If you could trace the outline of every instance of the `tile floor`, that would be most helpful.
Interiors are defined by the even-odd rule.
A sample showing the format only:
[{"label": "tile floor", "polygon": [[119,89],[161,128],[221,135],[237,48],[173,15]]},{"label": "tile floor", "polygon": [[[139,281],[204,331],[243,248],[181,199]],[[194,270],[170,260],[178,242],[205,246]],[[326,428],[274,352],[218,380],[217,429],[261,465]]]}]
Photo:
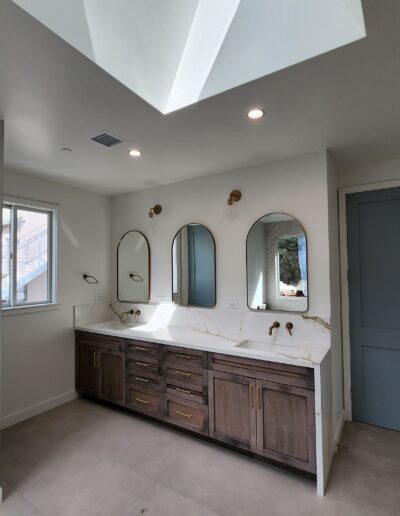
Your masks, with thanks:
[{"label": "tile floor", "polygon": [[345,426],[339,451],[334,462],[327,495],[323,498],[317,496],[314,483],[275,468],[140,418],[126,411],[83,399],[79,399],[3,431],[3,443],[0,455],[0,477],[3,481],[6,499],[0,510],[0,515],[15,516],[279,516],[305,515],[376,516],[400,515],[400,433],[354,423]]}]

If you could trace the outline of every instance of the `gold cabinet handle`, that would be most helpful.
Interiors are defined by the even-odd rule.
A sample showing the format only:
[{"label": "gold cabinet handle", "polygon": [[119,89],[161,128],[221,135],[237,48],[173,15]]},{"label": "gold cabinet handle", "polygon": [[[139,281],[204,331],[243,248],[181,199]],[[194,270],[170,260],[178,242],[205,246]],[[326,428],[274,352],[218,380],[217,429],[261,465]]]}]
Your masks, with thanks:
[{"label": "gold cabinet handle", "polygon": [[152,350],[153,349],[139,346],[133,346],[134,350],[141,351],[151,352]]},{"label": "gold cabinet handle", "polygon": [[144,400],[140,398],[136,397],[135,400],[136,401],[143,404],[147,405],[151,403],[151,401]]},{"label": "gold cabinet handle", "polygon": [[178,410],[176,410],[176,414],[186,418],[190,419],[194,416],[192,414],[188,414],[180,411]]},{"label": "gold cabinet handle", "polygon": [[262,401],[261,388],[258,388],[257,394],[258,408],[260,411],[262,407]]},{"label": "gold cabinet handle", "polygon": [[175,387],[175,389],[176,391],[188,394],[192,394],[192,391],[190,390],[184,389],[179,387]]},{"label": "gold cabinet handle", "polygon": [[176,374],[187,377],[191,377],[192,375],[192,373],[183,372],[183,371],[176,370],[175,373]]},{"label": "gold cabinet handle", "polygon": [[180,358],[188,360],[191,360],[193,356],[187,355],[176,353],[172,355],[176,357],[176,358]]},{"label": "gold cabinet handle", "polygon": [[137,365],[148,368],[148,367],[152,367],[150,366],[152,365],[144,363],[140,362],[133,362]]},{"label": "gold cabinet handle", "polygon": [[150,381],[151,380],[139,377],[135,377],[136,380],[144,383],[149,383]]}]

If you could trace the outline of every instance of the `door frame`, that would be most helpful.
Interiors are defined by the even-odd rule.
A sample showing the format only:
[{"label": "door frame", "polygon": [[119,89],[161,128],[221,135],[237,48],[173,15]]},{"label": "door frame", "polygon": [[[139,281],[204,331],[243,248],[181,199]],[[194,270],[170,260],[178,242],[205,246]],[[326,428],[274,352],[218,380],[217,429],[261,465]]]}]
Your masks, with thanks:
[{"label": "door frame", "polygon": [[339,187],[339,234],[340,256],[341,300],[342,330],[343,375],[343,384],[344,412],[345,420],[352,421],[351,379],[351,353],[350,330],[349,293],[348,280],[347,276],[348,270],[347,226],[346,215],[346,196],[349,194],[400,187],[400,180],[383,181],[343,187]]}]

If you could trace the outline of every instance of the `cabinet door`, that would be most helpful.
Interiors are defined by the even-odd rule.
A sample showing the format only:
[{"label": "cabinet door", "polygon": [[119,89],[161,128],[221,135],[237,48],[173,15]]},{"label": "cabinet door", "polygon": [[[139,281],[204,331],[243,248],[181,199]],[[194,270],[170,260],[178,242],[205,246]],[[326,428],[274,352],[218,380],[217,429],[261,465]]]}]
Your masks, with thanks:
[{"label": "cabinet door", "polygon": [[209,371],[209,436],[224,442],[228,444],[252,451],[255,451],[256,445],[256,420],[255,397],[255,380],[237,375],[213,371]]},{"label": "cabinet door", "polygon": [[76,389],[81,392],[92,396],[98,396],[99,379],[97,363],[98,349],[97,347],[85,344],[78,343],[76,347]]},{"label": "cabinet door", "polygon": [[257,453],[285,464],[310,472],[315,473],[316,469],[315,462],[315,430],[314,391],[272,382],[262,381],[257,381]]},{"label": "cabinet door", "polygon": [[106,349],[100,349],[98,362],[99,370],[99,398],[121,405],[125,405],[125,353]]}]

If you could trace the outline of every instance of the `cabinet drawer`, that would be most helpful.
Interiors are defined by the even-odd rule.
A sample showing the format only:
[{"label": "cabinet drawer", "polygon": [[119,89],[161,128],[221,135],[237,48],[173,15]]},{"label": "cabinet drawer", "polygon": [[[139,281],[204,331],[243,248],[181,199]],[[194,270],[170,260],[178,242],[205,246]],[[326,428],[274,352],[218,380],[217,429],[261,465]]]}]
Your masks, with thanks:
[{"label": "cabinet drawer", "polygon": [[171,384],[189,388],[194,387],[201,387],[207,384],[207,371],[200,369],[191,370],[187,367],[176,367],[172,364],[168,365],[167,363],[166,368],[166,380],[167,384]]},{"label": "cabinet drawer", "polygon": [[129,355],[133,355],[136,357],[148,357],[152,358],[161,359],[162,353],[162,345],[154,343],[132,340],[127,340],[126,350]]},{"label": "cabinet drawer", "polygon": [[157,359],[151,357],[137,358],[133,358],[129,356],[127,364],[127,369],[129,374],[150,374],[154,375],[161,376],[161,361]]},{"label": "cabinet drawer", "polygon": [[136,410],[153,415],[161,415],[162,403],[162,397],[161,393],[153,392],[146,392],[134,386],[128,385],[126,391],[126,406],[131,409]]},{"label": "cabinet drawer", "polygon": [[220,354],[213,354],[209,353],[209,369],[212,370],[236,374],[247,377],[264,380],[310,389],[314,389],[314,372],[311,368],[289,365],[261,360],[255,359],[250,359]]},{"label": "cabinet drawer", "polygon": [[166,403],[166,420],[174,424],[191,430],[199,433],[208,434],[208,427],[207,408],[199,405],[182,401],[173,397],[167,396]]},{"label": "cabinet drawer", "polygon": [[208,397],[207,386],[199,386],[189,387],[187,386],[183,387],[174,383],[166,383],[166,393],[177,398],[182,398],[182,400],[186,400],[201,404],[202,405],[207,405]]},{"label": "cabinet drawer", "polygon": [[130,385],[135,385],[146,389],[156,390],[161,392],[163,386],[162,377],[158,375],[154,374],[148,374],[147,372],[144,374],[140,373],[128,372],[126,381]]},{"label": "cabinet drawer", "polygon": [[116,337],[111,337],[103,335],[93,333],[85,332],[77,332],[77,339],[78,345],[86,345],[95,346],[116,351],[125,351],[125,344],[124,340]]},{"label": "cabinet drawer", "polygon": [[186,368],[188,366],[193,369],[194,368],[198,368],[202,369],[207,367],[207,353],[200,351],[170,346],[166,348],[166,361],[167,365]]}]

